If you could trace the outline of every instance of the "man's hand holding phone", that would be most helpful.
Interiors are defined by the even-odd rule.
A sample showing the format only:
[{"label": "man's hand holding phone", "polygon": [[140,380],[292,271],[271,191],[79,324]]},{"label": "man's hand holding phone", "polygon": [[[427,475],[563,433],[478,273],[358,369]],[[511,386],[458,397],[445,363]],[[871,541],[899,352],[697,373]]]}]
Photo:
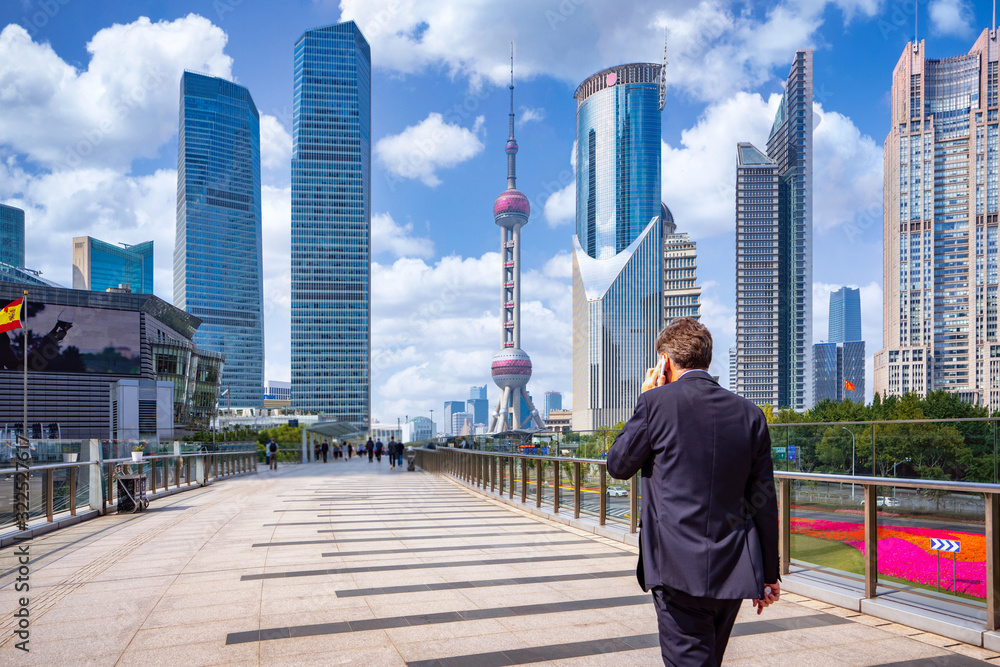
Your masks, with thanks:
[{"label": "man's hand holding phone", "polygon": [[647,369],[646,377],[641,387],[641,393],[650,389],[661,386],[667,383],[665,373],[666,357],[660,354],[657,363],[655,367]]}]

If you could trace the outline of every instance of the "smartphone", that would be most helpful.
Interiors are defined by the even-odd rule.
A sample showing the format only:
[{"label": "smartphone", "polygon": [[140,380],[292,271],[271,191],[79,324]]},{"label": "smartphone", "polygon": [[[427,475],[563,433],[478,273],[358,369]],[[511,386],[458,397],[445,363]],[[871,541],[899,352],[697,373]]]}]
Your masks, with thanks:
[{"label": "smartphone", "polygon": [[666,358],[662,355],[660,355],[655,368],[655,377],[665,376],[665,364]]}]

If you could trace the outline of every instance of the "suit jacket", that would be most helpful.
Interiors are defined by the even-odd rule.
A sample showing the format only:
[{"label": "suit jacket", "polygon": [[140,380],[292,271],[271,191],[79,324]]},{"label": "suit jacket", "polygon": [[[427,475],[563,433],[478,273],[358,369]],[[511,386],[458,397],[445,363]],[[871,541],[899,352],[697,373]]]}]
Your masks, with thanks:
[{"label": "suit jacket", "polygon": [[643,590],[665,585],[697,597],[721,599],[760,599],[766,584],[779,580],[778,518],[769,433],[763,413],[757,406],[719,386],[707,371],[690,371],[674,382],[641,393],[632,416],[608,453],[607,468],[611,476],[625,480],[641,470],[640,558],[636,573]]}]

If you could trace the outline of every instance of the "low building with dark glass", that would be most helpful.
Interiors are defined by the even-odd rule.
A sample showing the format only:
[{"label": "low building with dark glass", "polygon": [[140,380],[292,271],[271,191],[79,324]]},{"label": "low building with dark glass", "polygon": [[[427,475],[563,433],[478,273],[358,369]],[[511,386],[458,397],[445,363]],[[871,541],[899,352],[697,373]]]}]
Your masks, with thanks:
[{"label": "low building with dark glass", "polygon": [[[121,416],[113,414],[118,405],[112,398],[119,381],[139,382],[139,424],[143,423],[142,416],[144,387],[152,392],[165,381],[173,382],[173,424],[151,421],[152,429],[139,437],[162,437],[166,431],[178,439],[187,433],[208,428],[218,399],[220,375],[225,358],[220,354],[197,349],[192,339],[202,321],[152,295],[118,292],[93,292],[41,285],[0,273],[0,307],[19,298],[27,291],[26,323],[28,331],[27,358],[28,412],[27,425],[29,438],[109,439]],[[25,347],[22,328],[0,334],[0,437],[10,437],[21,429]]]}]

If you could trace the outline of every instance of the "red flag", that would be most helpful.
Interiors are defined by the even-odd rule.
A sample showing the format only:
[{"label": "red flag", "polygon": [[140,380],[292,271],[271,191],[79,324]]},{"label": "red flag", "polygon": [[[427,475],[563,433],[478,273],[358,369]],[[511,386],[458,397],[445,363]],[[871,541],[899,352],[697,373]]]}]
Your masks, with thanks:
[{"label": "red flag", "polygon": [[855,385],[849,381],[845,378],[844,381],[844,386],[845,390],[851,391],[855,391]]},{"label": "red flag", "polygon": [[20,328],[22,327],[20,315],[23,299],[18,299],[0,310],[0,333]]}]

